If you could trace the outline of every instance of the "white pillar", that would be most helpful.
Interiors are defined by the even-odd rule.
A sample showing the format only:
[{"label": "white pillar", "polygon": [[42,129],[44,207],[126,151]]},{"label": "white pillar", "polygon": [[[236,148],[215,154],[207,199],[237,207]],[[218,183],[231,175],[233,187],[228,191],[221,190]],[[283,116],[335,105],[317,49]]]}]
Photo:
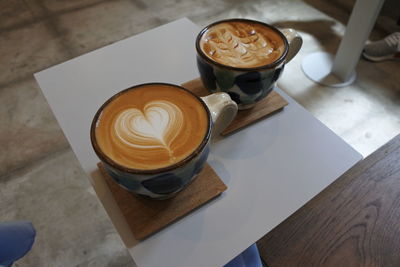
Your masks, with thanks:
[{"label": "white pillar", "polygon": [[384,0],[357,0],[354,6],[347,26],[346,31],[337,51],[335,58],[331,54],[323,52],[316,52],[309,55],[302,60],[302,68],[307,77],[316,82],[323,85],[335,87],[340,87],[349,85],[354,81],[356,76],[355,69],[369,35],[374,25],[383,4]]},{"label": "white pillar", "polygon": [[350,17],[346,30],[346,32],[337,51],[332,68],[332,73],[342,81],[347,81],[355,72],[355,68],[358,62],[365,44],[374,25],[383,4],[384,0],[357,0]]}]

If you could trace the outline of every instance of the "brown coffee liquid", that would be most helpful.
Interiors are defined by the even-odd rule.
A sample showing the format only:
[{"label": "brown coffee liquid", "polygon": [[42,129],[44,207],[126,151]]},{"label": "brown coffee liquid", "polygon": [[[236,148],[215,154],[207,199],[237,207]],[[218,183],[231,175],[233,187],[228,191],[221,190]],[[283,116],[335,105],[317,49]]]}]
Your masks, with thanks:
[{"label": "brown coffee liquid", "polygon": [[222,22],[211,27],[202,35],[200,42],[200,46],[205,55],[212,60],[224,65],[240,68],[252,68],[267,65],[277,60],[284,52],[285,48],[285,44],[281,36],[272,29],[262,24],[254,22],[235,21],[229,22]]},{"label": "brown coffee liquid", "polygon": [[111,101],[103,110],[98,119],[95,130],[95,137],[100,148],[107,156],[120,165],[130,168],[145,170],[163,168],[174,164],[189,156],[202,143],[208,129],[208,114],[201,102],[191,94],[184,90],[168,85],[153,84],[134,88],[123,93]]}]

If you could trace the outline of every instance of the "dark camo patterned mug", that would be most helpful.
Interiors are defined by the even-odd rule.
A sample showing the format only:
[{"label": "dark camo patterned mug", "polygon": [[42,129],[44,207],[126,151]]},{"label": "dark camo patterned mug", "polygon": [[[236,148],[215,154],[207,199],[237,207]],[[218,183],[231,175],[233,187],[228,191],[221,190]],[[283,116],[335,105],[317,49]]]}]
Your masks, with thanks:
[{"label": "dark camo patterned mug", "polygon": [[205,164],[208,156],[211,137],[218,134],[226,128],[236,116],[237,110],[237,104],[225,93],[216,93],[201,97],[178,85],[163,83],[148,83],[133,86],[119,92],[108,99],[98,110],[94,116],[90,130],[90,137],[93,148],[111,178],[123,188],[135,194],[155,199],[165,199],[173,197],[185,188],[199,175]]},{"label": "dark camo patterned mug", "polygon": [[257,21],[245,19],[229,19],[212,23],[201,30],[196,39],[197,63],[201,78],[204,85],[210,92],[226,92],[238,105],[239,109],[246,109],[251,108],[258,102],[267,96],[273,89],[284,68],[285,64],[291,60],[298,52],[302,45],[302,38],[292,29],[285,29],[281,31],[270,25]]}]

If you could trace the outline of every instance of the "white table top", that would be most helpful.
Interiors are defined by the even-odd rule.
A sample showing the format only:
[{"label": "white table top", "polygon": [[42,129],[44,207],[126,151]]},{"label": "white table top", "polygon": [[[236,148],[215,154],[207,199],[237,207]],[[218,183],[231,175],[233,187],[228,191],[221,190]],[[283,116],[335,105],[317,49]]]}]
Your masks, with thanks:
[{"label": "white table top", "polygon": [[337,178],[363,157],[277,87],[276,89],[290,104],[282,111],[226,138],[214,141],[208,161],[229,188],[218,198],[138,244],[135,239],[107,187],[99,176],[96,166],[98,160],[90,144],[89,131],[91,120],[100,105],[113,94],[132,85],[148,82],[157,81],[180,84],[198,77],[195,56],[194,40],[199,28],[186,18],[173,22],[102,48],[35,74],[37,80],[55,115],[83,168],[89,176],[95,190],[138,267],[222,266],[276,226]]}]

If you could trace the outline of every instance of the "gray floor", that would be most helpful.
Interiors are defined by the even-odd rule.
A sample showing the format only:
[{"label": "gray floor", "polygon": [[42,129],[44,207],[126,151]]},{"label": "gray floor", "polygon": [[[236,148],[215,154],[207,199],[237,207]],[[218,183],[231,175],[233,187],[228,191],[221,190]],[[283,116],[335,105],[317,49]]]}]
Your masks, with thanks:
[{"label": "gray floor", "polygon": [[[53,0],[0,0],[0,144],[0,221],[15,220],[31,220],[38,231],[36,242],[31,252],[15,266],[131,266],[133,263],[82,171],[32,75],[38,71],[95,49],[176,19],[186,16],[201,26],[218,19],[230,17],[244,17],[257,19],[283,27],[292,27],[298,29],[304,38],[304,46],[298,56],[288,65],[278,85],[294,98],[315,116],[357,150],[366,156],[400,132],[400,62],[371,63],[361,60],[357,67],[358,79],[352,86],[336,89],[319,86],[308,80],[301,71],[300,62],[308,54],[315,51],[335,52],[341,39],[353,2],[342,0],[331,1],[315,0],[294,1],[286,0],[226,0],[220,1],[210,0],[190,1],[176,0],[116,0],[112,1],[92,0],[57,1]],[[393,17],[381,15],[370,39],[377,39],[398,28]]]}]

